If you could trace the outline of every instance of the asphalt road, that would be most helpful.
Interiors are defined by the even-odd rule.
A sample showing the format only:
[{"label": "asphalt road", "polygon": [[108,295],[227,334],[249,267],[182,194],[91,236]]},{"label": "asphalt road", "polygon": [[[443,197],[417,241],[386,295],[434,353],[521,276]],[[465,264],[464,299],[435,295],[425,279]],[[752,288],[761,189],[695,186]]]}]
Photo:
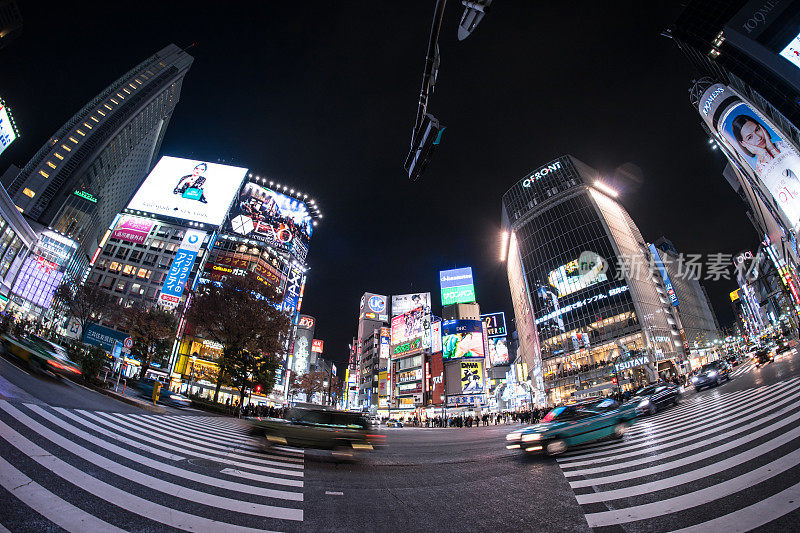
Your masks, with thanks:
[{"label": "asphalt road", "polygon": [[153,415],[69,383],[58,383],[30,376],[0,358],[0,524],[11,531],[173,531],[474,531],[478,530],[563,531],[796,531],[800,510],[800,357],[792,350],[761,370],[749,364],[736,368],[734,380],[713,389],[688,393],[680,405],[637,422],[622,441],[600,443],[571,450],[556,459],[523,456],[505,449],[503,436],[517,426],[439,429],[386,429],[389,447],[353,462],[336,462],[324,454],[278,448],[265,455],[247,435],[243,421],[194,413]]}]

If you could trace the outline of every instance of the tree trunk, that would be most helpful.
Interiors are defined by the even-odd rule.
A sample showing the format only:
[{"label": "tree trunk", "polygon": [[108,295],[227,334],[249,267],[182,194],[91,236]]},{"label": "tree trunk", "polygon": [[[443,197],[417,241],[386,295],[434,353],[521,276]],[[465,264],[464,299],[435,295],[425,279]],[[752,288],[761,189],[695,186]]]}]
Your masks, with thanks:
[{"label": "tree trunk", "polygon": [[241,408],[244,408],[244,402],[245,392],[246,386],[242,386],[240,389],[240,400],[239,404]]},{"label": "tree trunk", "polygon": [[213,400],[215,404],[216,403],[218,402],[219,393],[221,388],[223,377],[223,371],[221,367],[217,378]]},{"label": "tree trunk", "polygon": [[[141,366],[140,374],[139,379],[145,379],[147,371],[149,370],[150,364],[151,355],[147,354],[143,359]],[[121,353],[120,358],[124,357]]]}]

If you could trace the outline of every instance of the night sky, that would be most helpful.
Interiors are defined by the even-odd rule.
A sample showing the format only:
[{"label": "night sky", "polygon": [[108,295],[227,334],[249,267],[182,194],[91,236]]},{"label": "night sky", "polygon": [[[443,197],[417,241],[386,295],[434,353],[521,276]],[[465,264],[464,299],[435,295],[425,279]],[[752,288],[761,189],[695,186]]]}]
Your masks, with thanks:
[{"label": "night sky", "polygon": [[[443,22],[439,79],[428,108],[448,129],[422,181],[410,184],[402,166],[409,147],[434,2],[124,2],[20,3],[25,21],[24,35],[0,53],[0,93],[14,112],[22,137],[0,157],[0,172],[13,162],[21,167],[68,118],[116,78],[170,42],[186,47],[194,58],[162,147],[162,154],[237,164],[315,197],[324,216],[312,238],[303,312],[317,317],[316,337],[325,340],[325,356],[343,362],[355,331],[360,295],[366,291],[384,294],[430,291],[439,314],[438,270],[472,265],[480,309],[513,315],[504,265],[498,262],[501,195],[528,172],[567,152],[602,172],[622,192],[620,199],[649,242],[664,234],[684,253],[736,252],[757,247],[757,233],[745,216],[745,206],[721,176],[725,158],[710,148],[686,93],[694,73],[673,42],[659,35],[680,13],[675,2],[530,2],[498,0],[472,36],[461,43],[455,38],[462,3],[451,0]],[[737,286],[732,280],[705,283],[723,326],[733,319],[727,294]]]}]

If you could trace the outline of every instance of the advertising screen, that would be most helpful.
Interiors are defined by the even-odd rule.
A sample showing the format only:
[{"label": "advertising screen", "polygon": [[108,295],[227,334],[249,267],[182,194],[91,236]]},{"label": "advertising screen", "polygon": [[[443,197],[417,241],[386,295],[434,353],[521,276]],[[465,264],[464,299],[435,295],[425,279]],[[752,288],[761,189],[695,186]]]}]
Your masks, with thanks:
[{"label": "advertising screen", "polygon": [[221,225],[236,193],[246,175],[247,169],[195,160],[164,156],[153,169],[138,190],[129,204],[128,209],[145,211],[145,212],[218,226]]},{"label": "advertising screen", "polygon": [[439,275],[442,301],[442,305],[448,305],[458,303],[470,303],[476,301],[472,271],[471,267],[467,267],[452,270],[440,271]]},{"label": "advertising screen", "polygon": [[781,50],[780,55],[792,63],[795,67],[800,68],[800,34],[797,35]]},{"label": "advertising screen", "polygon": [[422,340],[424,336],[430,336],[425,334],[425,330],[430,327],[430,315],[425,312],[422,308],[418,308],[393,318],[391,323],[392,325],[391,332],[393,345],[397,345],[418,338]]},{"label": "advertising screen", "polygon": [[431,353],[437,353],[442,351],[442,336],[441,321],[436,321],[431,324]]},{"label": "advertising screen", "polygon": [[382,359],[387,359],[390,353],[391,333],[391,329],[389,328],[382,327],[380,331],[380,342],[379,357]]},{"label": "advertising screen", "polygon": [[430,309],[430,292],[425,293],[416,293],[392,296],[392,317],[403,314],[416,308],[421,307],[429,311]]},{"label": "advertising screen", "polygon": [[479,320],[460,320],[447,320],[442,322],[442,334],[443,358],[447,360],[465,358],[485,358],[483,334],[483,322]]},{"label": "advertising screen", "polygon": [[303,201],[277,192],[253,182],[246,182],[242,187],[230,212],[229,228],[234,232],[290,252],[302,259],[306,257],[313,228],[313,222],[307,206]]},{"label": "advertising screen", "polygon": [[548,274],[548,281],[558,292],[558,297],[562,297],[596,284],[608,280],[606,275],[607,265],[604,259],[594,252],[586,251],[581,254],[579,258],[557,268]]},{"label": "advertising screen", "polygon": [[507,365],[510,363],[510,358],[506,338],[502,337],[488,338],[489,361],[491,367]]},{"label": "advertising screen", "polygon": [[0,99],[0,155],[17,137],[17,133],[7,108]]},{"label": "advertising screen", "polygon": [[484,389],[483,361],[462,361],[460,364],[460,372],[461,394],[474,394],[483,393]]},{"label": "advertising screen", "polygon": [[324,341],[319,339],[313,339],[312,344],[311,351],[314,352],[319,353],[323,353]]},{"label": "advertising screen", "polygon": [[[709,125],[719,133],[729,151],[735,154],[742,166],[751,172],[756,179],[762,183],[786,218],[795,234],[800,228],[800,156],[792,144],[781,137],[775,126],[750,107],[730,88],[716,83],[705,92],[699,103],[699,110]],[[725,106],[721,113],[719,106]]]},{"label": "advertising screen", "polygon": [[143,244],[155,223],[154,221],[137,217],[127,216],[121,216],[111,236],[113,238],[139,244]]},{"label": "advertising screen", "polygon": [[487,337],[491,338],[494,337],[506,337],[506,324],[504,312],[496,312],[494,313],[482,314],[480,317],[486,325]]},{"label": "advertising screen", "polygon": [[307,373],[309,369],[310,359],[310,354],[313,344],[313,335],[312,331],[305,329],[297,329],[295,339],[291,371],[295,374],[300,375]]},{"label": "advertising screen", "polygon": [[26,258],[15,281],[13,289],[14,293],[35,304],[44,308],[49,308],[52,303],[54,293],[64,276],[64,272],[59,270],[59,266],[37,255],[31,255]]},{"label": "advertising screen", "polygon": [[187,229],[180,246],[172,263],[169,271],[166,277],[159,296],[159,304],[167,308],[174,308],[178,305],[191,270],[200,248],[206,235],[205,231]]},{"label": "advertising screen", "polygon": [[388,311],[387,296],[370,293],[365,293],[361,299],[359,313],[359,320],[363,319],[379,321],[389,321]]}]

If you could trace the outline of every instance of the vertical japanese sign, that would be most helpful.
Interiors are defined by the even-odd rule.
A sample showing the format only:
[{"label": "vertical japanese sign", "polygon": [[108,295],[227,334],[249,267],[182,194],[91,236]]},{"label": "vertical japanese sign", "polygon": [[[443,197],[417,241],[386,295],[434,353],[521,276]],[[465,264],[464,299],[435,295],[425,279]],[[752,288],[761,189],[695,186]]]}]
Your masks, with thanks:
[{"label": "vertical japanese sign", "polygon": [[170,309],[177,307],[180,300],[190,272],[197,256],[206,234],[206,231],[187,229],[179,249],[172,263],[159,296],[159,304]]}]

